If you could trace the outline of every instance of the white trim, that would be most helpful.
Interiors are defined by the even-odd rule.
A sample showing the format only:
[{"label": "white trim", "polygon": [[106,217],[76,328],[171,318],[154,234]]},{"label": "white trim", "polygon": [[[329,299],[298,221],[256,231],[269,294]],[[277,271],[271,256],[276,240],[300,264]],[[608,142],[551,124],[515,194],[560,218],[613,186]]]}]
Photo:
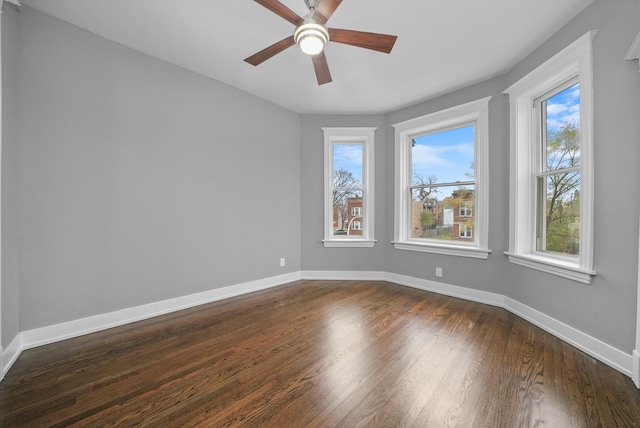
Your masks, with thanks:
[{"label": "white trim", "polygon": [[310,280],[338,280],[371,281],[385,281],[385,273],[381,271],[301,271],[301,279]]},{"label": "white trim", "polygon": [[631,377],[637,388],[640,389],[640,354],[638,350],[637,349],[632,352],[632,364],[631,373],[632,371]]},{"label": "white trim", "polygon": [[550,259],[546,257],[541,257],[534,254],[516,254],[505,252],[508,257],[510,262],[522,266],[538,270],[543,272],[552,274],[586,284],[590,284],[591,277],[597,273],[593,270],[587,270],[581,269],[569,263],[562,265],[560,260],[554,260],[553,262],[549,262]]},{"label": "white trim", "polygon": [[[489,204],[489,187],[488,172],[489,166],[488,151],[489,145],[488,104],[492,97],[487,97],[460,105],[394,124],[395,132],[395,176],[394,239],[392,243],[396,249],[487,259],[489,252],[488,246]],[[419,135],[452,127],[460,126],[471,123],[475,124],[475,207],[475,243],[471,245],[466,242],[449,241],[445,244],[431,240],[414,240],[410,236],[411,209],[406,189],[411,185],[410,168],[410,144],[413,138]]]},{"label": "white trim", "polygon": [[636,386],[640,389],[640,232],[639,234],[639,243],[638,266],[637,293],[637,306],[636,327],[636,331],[635,348],[633,352],[633,357],[632,378]]},{"label": "white trim", "polygon": [[503,308],[543,329],[549,333],[570,344],[627,376],[631,377],[635,358],[640,360],[640,356],[628,354],[541,312],[504,295],[428,280],[393,273],[385,272],[303,271],[301,275],[302,279],[353,280],[382,280],[405,286],[499,307]]},{"label": "white trim", "polygon": [[2,373],[6,373],[22,351],[39,346],[115,327],[196,306],[286,284],[300,279],[300,272],[295,272],[277,276],[224,287],[148,304],[62,323],[20,332],[10,345],[5,353],[9,356],[3,367]]},{"label": "white trim", "polygon": [[302,279],[315,280],[384,281],[436,293],[503,308],[532,323],[628,376],[632,376],[636,361],[640,360],[638,353],[628,354],[520,302],[500,294],[392,273],[381,271],[301,271],[208,291],[82,319],[22,332],[10,343],[4,353],[8,357],[3,368],[3,374],[7,372],[23,350],[149,318],[155,316],[207,303],[282,285]]},{"label": "white trim", "polygon": [[640,32],[636,37],[629,50],[624,58],[624,60],[631,61],[640,59]]},{"label": "white trim", "polygon": [[409,242],[392,242],[395,249],[439,254],[473,258],[486,259],[491,252],[489,249],[481,249],[474,247],[465,247],[463,242],[459,245],[450,245],[430,243],[426,244],[426,243],[407,241]]},{"label": "white trim", "polygon": [[3,365],[1,368],[1,373],[3,378],[15,362],[23,350],[28,348],[23,347],[22,342],[22,333],[18,333],[10,343],[4,351],[4,356]]},{"label": "white trim", "polygon": [[626,375],[631,377],[632,356],[543,313],[527,306],[509,297],[494,293],[477,290],[426,280],[389,273],[384,277],[387,281],[395,283],[481,303],[501,307],[545,330],[549,333],[563,340]]},{"label": "white trim", "polygon": [[500,307],[504,307],[504,296],[499,294],[457,286],[441,282],[432,281],[394,273],[385,273],[385,280],[397,284],[449,296]]},{"label": "white trim", "polygon": [[[374,170],[375,164],[375,133],[376,127],[323,127],[324,139],[324,239],[322,240],[324,247],[373,247],[376,242],[374,238],[375,226],[375,174]],[[364,214],[362,221],[364,231],[362,235],[353,235],[348,238],[344,236],[334,237],[333,232],[333,198],[332,194],[333,182],[333,144],[356,144],[361,144],[363,152],[362,167],[363,202],[362,210]]]},{"label": "white trim", "polygon": [[[636,327],[636,331],[635,348],[632,354],[633,355],[632,378],[636,386],[640,389],[640,233],[639,235],[639,241],[638,268],[637,291],[637,304]],[[635,60],[640,59],[640,32],[636,37],[633,43],[624,59],[627,60]]]},{"label": "white trim", "polygon": [[[587,33],[505,90],[510,99],[510,176],[509,249],[507,253],[511,262],[588,284],[596,273],[593,269],[594,164],[593,147],[593,113],[592,40],[598,32],[594,30]],[[580,247],[579,256],[573,261],[564,260],[551,256],[544,256],[535,250],[535,185],[531,177],[536,169],[535,164],[537,146],[533,136],[535,132],[534,101],[541,95],[568,80],[579,75],[580,87],[580,136],[581,140],[580,225]]]},{"label": "white trim", "polygon": [[604,342],[551,317],[541,312],[508,297],[505,297],[505,304],[504,308],[516,315],[534,324],[555,336],[572,345],[611,367],[628,376],[631,375],[632,356]]},{"label": "white trim", "polygon": [[[3,2],[0,0],[0,177],[2,176],[2,161],[3,143],[2,139],[3,129],[2,125],[3,107],[2,102],[3,98],[2,93],[3,74],[2,69],[2,48],[1,50],[2,42],[2,24],[1,26],[2,18],[2,10]],[[2,254],[1,250],[2,246],[0,244],[0,382],[4,377],[4,372],[1,368],[4,367],[4,353],[2,345],[2,294]],[[2,220],[2,204],[1,189],[0,191],[0,243],[2,243],[2,226],[1,228]],[[0,179],[0,190],[2,187],[2,180]]]},{"label": "white trim", "polygon": [[372,240],[352,238],[353,239],[332,239],[327,241],[325,240],[322,241],[325,248],[330,248],[349,247],[353,248],[357,248],[374,247],[376,240]]},{"label": "white trim", "polygon": [[14,4],[16,6],[20,7],[21,5],[19,0],[0,0],[0,14],[3,5],[5,1],[8,3]]}]

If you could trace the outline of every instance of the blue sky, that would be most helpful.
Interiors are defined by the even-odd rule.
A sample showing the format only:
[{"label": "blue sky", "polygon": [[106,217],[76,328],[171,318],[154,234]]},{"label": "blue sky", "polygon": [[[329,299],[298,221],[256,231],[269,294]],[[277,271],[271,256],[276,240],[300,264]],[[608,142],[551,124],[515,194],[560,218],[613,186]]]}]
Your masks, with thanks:
[{"label": "blue sky", "polygon": [[580,116],[579,105],[579,84],[576,84],[553,96],[547,100],[547,125],[548,129],[557,129],[561,124],[574,122],[577,126],[579,123]]},{"label": "blue sky", "polygon": [[334,151],[333,156],[334,170],[343,169],[351,171],[355,179],[361,182],[362,178],[363,144],[333,144]]},{"label": "blue sky", "polygon": [[[412,173],[421,175],[425,181],[431,176],[436,176],[440,183],[448,182],[465,181],[469,180],[468,173],[472,173],[471,166],[474,161],[474,125],[459,128],[427,135],[415,138],[416,145],[412,148]],[[547,100],[547,125],[549,129],[556,128],[565,123],[574,122],[579,125],[579,83],[557,94]],[[361,144],[334,144],[334,170],[345,169],[351,172],[357,180],[362,181],[362,165],[363,149]]]},{"label": "blue sky", "polygon": [[415,138],[415,145],[412,149],[412,171],[414,175],[418,174],[426,181],[429,176],[436,176],[438,182],[442,183],[446,182],[467,181],[471,179],[464,173],[472,173],[471,165],[474,161],[474,125],[459,128]]}]

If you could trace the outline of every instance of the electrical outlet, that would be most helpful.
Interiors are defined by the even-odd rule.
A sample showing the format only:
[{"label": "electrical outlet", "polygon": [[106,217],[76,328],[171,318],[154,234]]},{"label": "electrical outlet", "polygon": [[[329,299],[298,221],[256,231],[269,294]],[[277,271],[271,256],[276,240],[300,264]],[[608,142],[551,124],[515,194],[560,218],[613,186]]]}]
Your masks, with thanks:
[{"label": "electrical outlet", "polygon": [[285,258],[280,258],[280,267],[284,267],[286,263]]},{"label": "electrical outlet", "polygon": [[443,275],[443,271],[441,267],[436,267],[436,277],[442,277]]}]

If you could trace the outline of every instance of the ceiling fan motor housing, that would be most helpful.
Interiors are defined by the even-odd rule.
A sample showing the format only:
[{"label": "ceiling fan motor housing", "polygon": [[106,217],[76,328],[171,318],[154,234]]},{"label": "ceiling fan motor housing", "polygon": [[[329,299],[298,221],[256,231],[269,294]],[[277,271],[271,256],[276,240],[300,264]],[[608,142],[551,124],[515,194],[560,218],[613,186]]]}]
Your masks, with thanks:
[{"label": "ceiling fan motor housing", "polygon": [[330,39],[328,30],[322,25],[311,20],[307,20],[295,29],[294,36],[295,43],[300,47],[302,51],[310,55],[314,55],[318,54],[323,50],[324,46]]}]

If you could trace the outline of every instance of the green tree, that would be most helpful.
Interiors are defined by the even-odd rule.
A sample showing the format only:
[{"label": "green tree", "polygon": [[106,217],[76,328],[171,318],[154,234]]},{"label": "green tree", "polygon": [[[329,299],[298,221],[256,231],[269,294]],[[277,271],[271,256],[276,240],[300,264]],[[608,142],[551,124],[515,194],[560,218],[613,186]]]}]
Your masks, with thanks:
[{"label": "green tree", "polygon": [[544,178],[540,178],[539,191],[546,190],[545,218],[546,238],[546,250],[570,254],[578,254],[579,249],[580,185],[580,171],[575,169],[580,166],[580,141],[579,130],[576,124],[572,122],[563,125],[556,129],[549,130],[547,134],[546,157],[546,167],[549,172],[558,171],[558,173],[548,175]]}]

